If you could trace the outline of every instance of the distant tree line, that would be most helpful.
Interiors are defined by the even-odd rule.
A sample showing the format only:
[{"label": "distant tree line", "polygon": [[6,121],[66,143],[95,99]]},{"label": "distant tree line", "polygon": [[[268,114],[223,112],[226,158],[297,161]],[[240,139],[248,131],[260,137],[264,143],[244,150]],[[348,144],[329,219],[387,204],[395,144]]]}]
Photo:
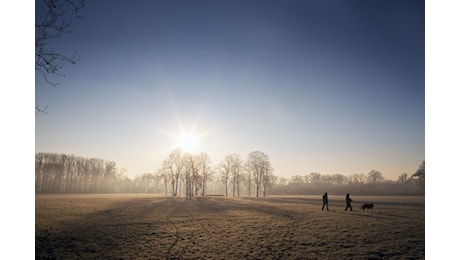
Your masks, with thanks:
[{"label": "distant tree line", "polygon": [[69,193],[115,192],[123,192],[120,185],[123,180],[123,171],[118,171],[115,162],[94,158],[85,158],[72,155],[49,153],[37,153],[35,157],[35,191],[38,193],[62,192]]},{"label": "distant tree line", "polygon": [[298,175],[289,178],[279,177],[275,175],[268,156],[260,151],[252,151],[244,161],[240,155],[234,153],[226,156],[221,162],[214,166],[206,153],[194,154],[184,152],[177,148],[163,161],[161,167],[155,172],[138,175],[132,179],[126,176],[126,172],[124,168],[119,169],[115,162],[96,158],[87,158],[71,155],[51,153],[37,153],[35,157],[35,193],[145,193],[164,194],[168,196],[184,196],[188,197],[211,195],[234,196],[296,195],[309,194],[321,194],[327,191],[331,194],[352,193],[356,195],[361,194],[415,195],[424,194],[424,161],[416,172],[410,176],[406,173],[401,174],[397,181],[386,180],[381,172],[372,169],[368,174],[357,174],[346,176],[339,174],[328,175],[313,172],[302,176]]},{"label": "distant tree line", "polygon": [[302,176],[296,175],[289,178],[279,178],[271,192],[272,195],[296,195],[309,194],[307,195],[320,194],[326,192],[330,194],[342,194],[351,193],[357,195],[423,195],[425,184],[425,163],[424,160],[415,173],[411,175],[404,173],[399,176],[397,180],[387,180],[382,173],[374,169],[367,174],[354,174],[349,176],[345,176],[341,174],[323,175],[320,173],[314,172]]}]

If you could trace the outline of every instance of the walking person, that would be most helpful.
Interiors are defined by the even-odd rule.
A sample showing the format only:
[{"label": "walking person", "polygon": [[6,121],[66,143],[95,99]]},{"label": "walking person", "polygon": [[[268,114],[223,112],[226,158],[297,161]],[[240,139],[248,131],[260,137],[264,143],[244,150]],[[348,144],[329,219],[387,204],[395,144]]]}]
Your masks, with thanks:
[{"label": "walking person", "polygon": [[346,212],[349,207],[350,209],[351,212],[352,210],[351,204],[352,200],[352,198],[351,200],[350,195],[348,192],[346,195],[346,206],[345,210]]},{"label": "walking person", "polygon": [[329,211],[328,206],[328,196],[327,192],[323,194],[323,202],[322,211],[326,205],[327,211]]}]

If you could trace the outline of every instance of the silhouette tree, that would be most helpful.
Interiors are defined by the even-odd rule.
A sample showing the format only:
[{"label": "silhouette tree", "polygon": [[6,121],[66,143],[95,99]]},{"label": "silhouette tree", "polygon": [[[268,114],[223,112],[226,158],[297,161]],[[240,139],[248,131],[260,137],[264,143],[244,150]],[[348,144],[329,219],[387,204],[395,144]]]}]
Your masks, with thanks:
[{"label": "silhouette tree", "polygon": [[378,171],[373,169],[368,174],[368,183],[373,184],[374,184],[385,181],[382,173]]},{"label": "silhouette tree", "polygon": [[417,183],[423,187],[425,186],[425,162],[424,160],[417,170],[411,177],[411,178],[416,180]]},{"label": "silhouette tree", "polygon": [[232,185],[232,195],[235,196],[235,191],[238,197],[239,195],[240,197],[240,190],[241,178],[242,172],[243,162],[241,159],[240,155],[236,154],[232,154],[230,157],[231,163],[231,167],[230,171],[231,177],[230,175],[231,180],[230,181]]},{"label": "silhouette tree", "polygon": [[367,188],[368,188],[370,193],[374,193],[377,189],[377,183],[380,183],[384,181],[384,178],[382,173],[374,169],[370,171],[367,176]]},{"label": "silhouette tree", "polygon": [[267,193],[268,188],[273,186],[277,179],[273,172],[274,172],[273,168],[269,167],[271,168],[268,168],[263,177],[263,184],[262,182],[263,190],[263,196],[265,197]]},{"label": "silhouette tree", "polygon": [[[59,83],[49,77],[58,76],[65,76],[59,72],[66,63],[76,64],[80,57],[75,53],[72,55],[66,55],[52,48],[51,44],[52,40],[59,38],[64,33],[71,33],[70,27],[72,20],[79,17],[79,13],[86,3],[86,0],[44,0],[40,1],[36,1],[35,40],[35,71],[42,75],[45,82],[50,85],[56,87]],[[46,113],[47,106],[41,107],[36,103],[36,113]]]},{"label": "silhouette tree", "polygon": [[308,179],[309,183],[319,183],[321,178],[321,174],[316,172],[313,172],[308,175]]},{"label": "silhouette tree", "polygon": [[163,169],[167,172],[168,176],[168,178],[171,182],[172,188],[172,196],[177,196],[178,194],[178,187],[181,175],[182,175],[183,169],[183,157],[182,150],[180,149],[176,149],[171,153],[165,161],[163,161]]},{"label": "silhouette tree", "polygon": [[408,180],[408,174],[406,173],[401,174],[398,178],[398,182],[401,183],[406,183]]},{"label": "silhouette tree", "polygon": [[352,175],[348,177],[348,184],[362,185],[366,183],[367,178],[365,174],[352,174]]},{"label": "silhouette tree", "polygon": [[170,178],[171,174],[169,174],[169,166],[165,160],[163,163],[163,168],[159,169],[158,168],[157,174],[158,174],[160,178],[163,182],[165,194],[166,197],[168,194],[168,184],[170,180],[171,182]]},{"label": "silhouette tree", "polygon": [[122,192],[122,185],[125,178],[121,169],[119,173],[115,162],[94,158],[89,159],[72,155],[49,153],[37,153],[35,156],[35,192],[40,193],[69,192]]},{"label": "silhouette tree", "polygon": [[241,178],[243,182],[247,188],[248,192],[248,196],[250,197],[251,196],[251,192],[253,185],[253,177],[251,173],[247,170],[248,168],[246,163],[245,168],[245,172],[241,177],[243,178]]},{"label": "silhouette tree", "polygon": [[345,176],[341,174],[334,174],[330,177],[332,177],[332,183],[336,185],[342,185],[346,184],[347,180],[346,176]]},{"label": "silhouette tree", "polygon": [[220,170],[221,174],[221,179],[225,187],[225,196],[228,196],[228,183],[229,181],[232,168],[232,155],[227,155],[222,162],[218,165],[218,169]]},{"label": "silhouette tree", "polygon": [[211,161],[209,157],[206,153],[200,153],[197,157],[197,162],[199,170],[199,173],[201,177],[201,181],[202,193],[201,195],[204,196],[205,194],[206,184],[209,179],[211,174],[212,174]]},{"label": "silhouette tree", "polygon": [[293,183],[305,183],[304,178],[302,176],[298,175],[295,175],[290,177],[290,182]]},{"label": "silhouette tree", "polygon": [[256,197],[260,196],[259,195],[260,188],[263,187],[266,176],[272,168],[268,156],[262,152],[258,151],[252,151],[248,156],[246,163],[247,170],[250,176],[252,175],[254,182],[256,190]]},{"label": "silhouette tree", "polygon": [[193,154],[187,153],[183,155],[183,161],[185,176],[185,177],[186,199],[191,199],[193,195],[193,181],[192,181],[194,174],[196,177],[197,170]]}]

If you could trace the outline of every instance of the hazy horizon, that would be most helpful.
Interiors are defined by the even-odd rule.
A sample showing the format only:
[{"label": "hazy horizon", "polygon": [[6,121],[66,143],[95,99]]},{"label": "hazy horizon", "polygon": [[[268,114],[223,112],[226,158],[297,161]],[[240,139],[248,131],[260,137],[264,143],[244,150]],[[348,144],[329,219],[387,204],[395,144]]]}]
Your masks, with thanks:
[{"label": "hazy horizon", "polygon": [[[47,106],[47,113],[35,116],[35,151],[61,153],[112,160],[121,168],[126,168],[130,177],[159,169],[163,160],[181,143],[193,143],[193,152],[206,152],[216,166],[226,155],[237,153],[245,160],[250,152],[258,150],[268,155],[277,176],[287,177],[318,172],[322,174],[366,174],[373,169],[378,170],[388,179],[395,179],[403,173],[413,174],[425,158],[425,1],[338,1],[334,3],[323,1],[237,1],[225,2],[203,1],[140,1],[135,4],[125,1],[98,1],[89,3],[82,10],[82,19],[73,19],[71,32],[52,42],[56,49],[70,55],[76,52],[82,56],[76,65],[66,65],[61,72],[66,78],[56,78],[61,84],[56,88],[44,85],[40,74],[36,74],[35,98],[37,104]],[[180,138],[185,133],[191,133],[188,141]]]}]

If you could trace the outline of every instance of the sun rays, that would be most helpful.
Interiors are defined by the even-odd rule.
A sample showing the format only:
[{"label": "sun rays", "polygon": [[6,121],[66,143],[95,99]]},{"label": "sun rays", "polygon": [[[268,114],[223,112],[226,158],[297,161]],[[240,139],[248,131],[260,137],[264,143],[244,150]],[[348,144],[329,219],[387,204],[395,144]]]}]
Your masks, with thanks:
[{"label": "sun rays", "polygon": [[194,153],[198,145],[198,139],[191,133],[185,133],[178,137],[178,142],[177,146],[183,151],[189,153]]},{"label": "sun rays", "polygon": [[170,137],[172,142],[172,146],[170,146],[169,150],[181,149],[183,152],[196,154],[197,153],[202,152],[205,147],[204,140],[213,130],[207,130],[203,131],[203,126],[199,124],[200,119],[201,115],[202,109],[193,117],[182,117],[177,111],[176,107],[172,104],[174,116],[176,124],[175,130],[171,130],[157,129],[157,130]]}]

